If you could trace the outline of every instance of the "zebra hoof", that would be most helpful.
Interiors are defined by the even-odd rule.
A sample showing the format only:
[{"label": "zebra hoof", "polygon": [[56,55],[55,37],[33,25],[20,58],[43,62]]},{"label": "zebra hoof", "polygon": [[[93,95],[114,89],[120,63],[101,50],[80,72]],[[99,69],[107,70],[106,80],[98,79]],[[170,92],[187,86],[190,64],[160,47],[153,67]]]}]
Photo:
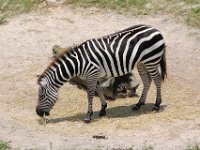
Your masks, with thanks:
[{"label": "zebra hoof", "polygon": [[128,97],[140,97],[138,95],[134,93],[130,93],[129,95],[128,93]]},{"label": "zebra hoof", "polygon": [[133,106],[132,110],[135,111],[141,110],[140,109],[140,107],[146,104],[143,102],[140,103],[138,103],[134,106]]},{"label": "zebra hoof", "polygon": [[153,107],[152,111],[156,112],[160,110],[160,107],[158,106],[153,106]]},{"label": "zebra hoof", "polygon": [[98,115],[100,117],[106,116],[106,111],[100,111]]},{"label": "zebra hoof", "polygon": [[88,117],[84,119],[85,124],[86,123],[90,123],[91,122],[91,118]]},{"label": "zebra hoof", "polygon": [[136,105],[132,107],[133,112],[134,111],[136,111],[141,110],[139,109],[141,108]]}]

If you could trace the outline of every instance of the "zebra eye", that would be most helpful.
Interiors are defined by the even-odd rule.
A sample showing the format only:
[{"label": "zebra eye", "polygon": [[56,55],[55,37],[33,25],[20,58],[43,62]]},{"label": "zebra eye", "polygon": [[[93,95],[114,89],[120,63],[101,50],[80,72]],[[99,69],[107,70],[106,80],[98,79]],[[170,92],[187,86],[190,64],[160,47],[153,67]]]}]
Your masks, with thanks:
[{"label": "zebra eye", "polygon": [[129,82],[131,82],[133,80],[129,78],[128,81]]},{"label": "zebra eye", "polygon": [[45,91],[43,87],[41,85],[39,88],[39,95],[42,96],[44,95]]}]

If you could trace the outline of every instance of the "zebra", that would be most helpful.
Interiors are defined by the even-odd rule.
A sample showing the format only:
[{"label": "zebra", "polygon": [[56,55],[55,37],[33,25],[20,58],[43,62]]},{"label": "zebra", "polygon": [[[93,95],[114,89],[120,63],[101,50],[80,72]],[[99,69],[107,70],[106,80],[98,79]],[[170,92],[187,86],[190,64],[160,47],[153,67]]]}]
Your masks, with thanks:
[{"label": "zebra", "polygon": [[[108,79],[104,78],[99,80],[103,93],[106,99],[113,100],[114,100],[118,97],[124,98],[128,96],[130,97],[137,96],[136,91],[140,83],[139,82],[136,78],[135,78],[133,73],[129,73],[124,75],[116,77],[112,77]],[[78,77],[72,77],[74,78],[70,79],[69,83],[77,85],[78,88],[81,89],[87,89],[87,84],[86,80],[83,80]],[[61,47],[58,45],[54,45],[52,49],[53,58],[56,58],[63,53],[71,49],[70,47]]]},{"label": "zebra", "polygon": [[39,87],[38,102],[36,108],[36,113],[40,116],[48,115],[58,98],[58,91],[61,86],[72,78],[77,76],[87,81],[87,85],[88,87],[87,92],[88,106],[86,116],[83,120],[87,123],[91,122],[93,112],[92,101],[96,91],[101,101],[101,109],[98,116],[106,116],[107,103],[103,94],[102,89],[99,83],[99,79],[105,77],[107,78],[121,76],[131,72],[136,66],[143,83],[143,90],[141,95],[137,104],[132,107],[132,110],[139,110],[141,106],[145,104],[148,91],[152,80],[154,81],[157,90],[156,101],[152,110],[157,112],[160,108],[160,105],[162,101],[161,94],[161,82],[167,77],[166,57],[165,42],[160,31],[149,25],[140,24],[130,27],[115,33],[98,38],[94,38],[86,41],[79,45],[73,47],[67,52],[65,52],[53,61],[45,70],[38,80]]}]

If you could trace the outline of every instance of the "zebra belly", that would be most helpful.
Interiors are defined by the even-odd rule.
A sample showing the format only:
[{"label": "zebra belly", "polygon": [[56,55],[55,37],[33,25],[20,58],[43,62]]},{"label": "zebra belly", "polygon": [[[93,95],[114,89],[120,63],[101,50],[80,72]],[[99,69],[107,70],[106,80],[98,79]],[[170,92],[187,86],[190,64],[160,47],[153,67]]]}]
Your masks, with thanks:
[{"label": "zebra belly", "polygon": [[101,68],[99,74],[99,78],[108,77],[108,78],[112,76],[108,76],[108,74],[102,69],[104,68]]}]

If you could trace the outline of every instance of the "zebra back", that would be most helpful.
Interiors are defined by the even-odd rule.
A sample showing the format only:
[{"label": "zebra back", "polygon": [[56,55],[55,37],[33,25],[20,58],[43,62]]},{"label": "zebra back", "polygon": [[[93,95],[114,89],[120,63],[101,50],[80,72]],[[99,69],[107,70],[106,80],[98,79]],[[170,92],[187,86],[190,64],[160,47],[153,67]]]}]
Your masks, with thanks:
[{"label": "zebra back", "polygon": [[[156,29],[150,26],[146,25],[136,25],[138,26],[133,26],[110,35],[104,36],[99,38],[95,38],[87,41],[81,44],[66,51],[53,61],[38,80],[39,81],[44,76],[51,76],[47,74],[52,71],[51,79],[54,79],[59,86],[63,84],[70,79],[75,76],[84,76],[89,71],[91,72],[90,68],[93,66],[99,69],[99,77],[114,77],[121,76],[128,73],[132,71],[135,66],[139,63],[149,64],[155,66],[161,64],[162,76],[163,80],[166,73],[166,67],[164,47],[165,47],[164,41],[162,36],[160,32]],[[156,65],[153,63],[157,63]]]}]

